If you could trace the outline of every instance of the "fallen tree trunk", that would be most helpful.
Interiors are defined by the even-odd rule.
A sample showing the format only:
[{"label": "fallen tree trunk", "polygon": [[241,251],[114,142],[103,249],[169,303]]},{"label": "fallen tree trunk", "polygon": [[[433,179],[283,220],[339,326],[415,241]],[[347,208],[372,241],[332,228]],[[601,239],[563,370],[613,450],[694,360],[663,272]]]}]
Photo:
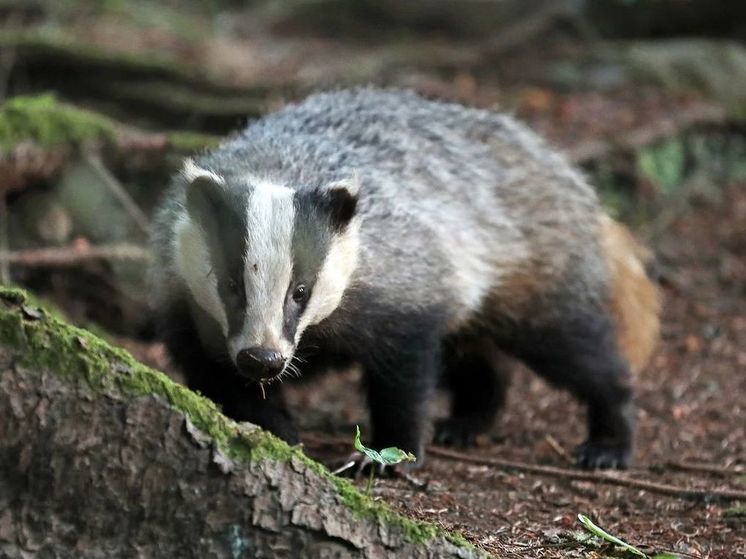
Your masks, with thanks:
[{"label": "fallen tree trunk", "polygon": [[138,363],[123,351],[114,349],[87,332],[67,326],[31,305],[21,291],[0,288],[0,556],[12,558],[32,555],[62,557],[229,557],[233,558],[328,557],[477,557],[483,555],[462,539],[435,526],[410,520],[363,496],[351,483],[332,476],[324,467],[260,429],[234,423],[219,413],[213,404]]}]

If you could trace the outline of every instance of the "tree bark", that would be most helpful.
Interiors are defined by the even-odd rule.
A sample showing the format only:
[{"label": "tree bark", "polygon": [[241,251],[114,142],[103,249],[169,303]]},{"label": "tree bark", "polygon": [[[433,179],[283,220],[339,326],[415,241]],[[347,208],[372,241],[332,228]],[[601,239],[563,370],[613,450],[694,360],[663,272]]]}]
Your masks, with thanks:
[{"label": "tree bark", "polygon": [[215,406],[84,331],[70,327],[32,306],[22,292],[0,288],[0,557],[227,557],[231,558],[364,557],[477,557],[483,555],[460,538],[435,526],[407,519],[360,494],[352,485],[329,474],[325,468],[256,427],[236,424],[219,414]]}]

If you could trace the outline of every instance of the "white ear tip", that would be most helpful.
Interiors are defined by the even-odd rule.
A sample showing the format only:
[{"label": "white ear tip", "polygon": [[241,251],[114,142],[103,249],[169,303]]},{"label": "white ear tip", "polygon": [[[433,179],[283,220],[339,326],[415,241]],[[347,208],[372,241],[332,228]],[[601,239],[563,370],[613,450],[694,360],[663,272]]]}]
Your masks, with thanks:
[{"label": "white ear tip", "polygon": [[186,158],[181,172],[182,176],[189,182],[193,182],[198,178],[207,178],[219,184],[224,184],[225,182],[224,178],[216,173],[198,166],[192,158]]},{"label": "white ear tip", "polygon": [[182,176],[186,179],[190,181],[194,179],[199,174],[199,169],[192,158],[185,158],[183,166],[181,172]]},{"label": "white ear tip", "polygon": [[360,189],[360,180],[359,176],[356,172],[350,179],[347,183],[349,192],[354,196],[358,196]]}]

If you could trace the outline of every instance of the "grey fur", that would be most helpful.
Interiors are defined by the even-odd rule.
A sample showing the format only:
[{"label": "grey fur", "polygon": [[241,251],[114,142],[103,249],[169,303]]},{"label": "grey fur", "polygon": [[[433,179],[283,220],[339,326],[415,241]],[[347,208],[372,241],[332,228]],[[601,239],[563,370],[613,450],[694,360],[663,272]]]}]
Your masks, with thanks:
[{"label": "grey fur", "polygon": [[[605,297],[606,272],[599,246],[598,201],[593,189],[568,163],[526,127],[506,115],[440,102],[427,101],[410,92],[362,88],[318,94],[259,120],[217,150],[198,158],[196,164],[225,178],[227,182],[249,175],[300,191],[356,176],[359,181],[360,257],[352,284],[386,299],[389,305],[407,310],[439,304],[446,308],[448,330],[453,333],[477,321],[488,324],[503,320],[545,321],[548,313],[562,312],[558,306],[542,304],[546,299],[565,300],[557,294],[572,293],[572,304],[595,308]],[[172,232],[183,215],[184,179],[178,178],[156,221],[154,244],[156,266],[153,270],[156,305],[184,295],[184,281],[174,268]],[[542,286],[525,304],[511,297],[517,281]]]},{"label": "grey fur", "polygon": [[[501,367],[493,355],[498,349],[523,361],[552,384],[567,388],[588,405],[589,438],[578,450],[578,463],[587,467],[620,467],[630,462],[633,426],[627,411],[630,401],[629,364],[620,352],[613,305],[618,284],[610,280],[602,244],[606,231],[595,192],[578,172],[527,128],[508,116],[447,103],[430,101],[410,92],[361,88],[315,95],[257,121],[216,150],[187,165],[168,193],[155,224],[153,282],[159,329],[191,386],[214,399],[232,418],[255,422],[293,443],[298,439],[278,390],[260,391],[245,381],[282,378],[296,353],[304,358],[302,370],[360,363],[365,375],[374,447],[397,446],[421,456],[428,399],[439,377],[449,386],[452,397],[451,417],[436,428],[442,441],[466,441],[490,426],[504,397],[505,383],[496,380]],[[265,349],[286,364],[279,376],[277,362],[257,372],[251,349]],[[634,248],[620,247],[618,257],[634,258]],[[234,244],[235,231],[244,227],[246,236]]]}]

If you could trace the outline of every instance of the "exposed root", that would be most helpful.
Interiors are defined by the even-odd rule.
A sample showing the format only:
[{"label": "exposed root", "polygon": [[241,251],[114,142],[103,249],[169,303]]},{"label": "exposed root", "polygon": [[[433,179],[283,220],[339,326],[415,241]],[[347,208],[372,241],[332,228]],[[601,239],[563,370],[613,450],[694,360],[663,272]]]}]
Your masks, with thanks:
[{"label": "exposed root", "polygon": [[59,268],[76,266],[84,262],[93,260],[126,261],[137,261],[146,262],[150,260],[150,253],[145,247],[129,244],[103,245],[93,246],[83,243],[64,247],[54,247],[13,251],[0,251],[0,264],[8,264],[32,268],[43,267]]}]

